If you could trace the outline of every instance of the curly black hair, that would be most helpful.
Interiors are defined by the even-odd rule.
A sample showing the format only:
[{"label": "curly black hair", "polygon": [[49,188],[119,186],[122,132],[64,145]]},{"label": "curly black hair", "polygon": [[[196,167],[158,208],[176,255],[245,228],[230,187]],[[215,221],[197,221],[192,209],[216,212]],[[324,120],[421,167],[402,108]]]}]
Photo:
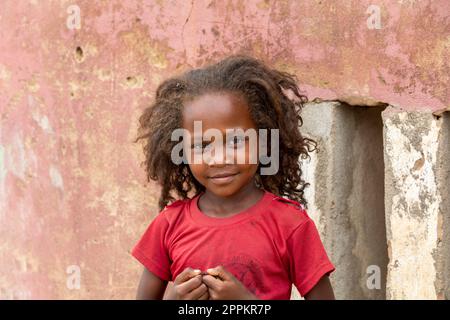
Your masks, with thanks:
[{"label": "curly black hair", "polygon": [[154,102],[144,110],[139,119],[138,135],[135,142],[144,141],[143,149],[145,156],[144,163],[148,181],[155,179],[162,187],[159,203],[160,211],[170,202],[177,199],[186,199],[191,192],[197,194],[205,189],[193,176],[187,163],[175,164],[171,161],[172,148],[179,142],[170,140],[173,130],[181,128],[183,103],[208,92],[227,92],[240,94],[246,98],[250,115],[258,129],[279,129],[279,171],[273,175],[257,175],[256,180],[259,187],[279,196],[285,196],[302,204],[306,207],[307,203],[304,197],[304,190],[309,184],[302,179],[302,172],[300,164],[300,157],[304,159],[309,157],[309,153],[316,149],[316,141],[302,136],[299,129],[303,122],[300,113],[307,100],[306,96],[300,94],[295,75],[269,68],[260,60],[244,55],[234,55],[202,68],[191,70],[179,76],[170,78],[161,83],[157,89]]}]

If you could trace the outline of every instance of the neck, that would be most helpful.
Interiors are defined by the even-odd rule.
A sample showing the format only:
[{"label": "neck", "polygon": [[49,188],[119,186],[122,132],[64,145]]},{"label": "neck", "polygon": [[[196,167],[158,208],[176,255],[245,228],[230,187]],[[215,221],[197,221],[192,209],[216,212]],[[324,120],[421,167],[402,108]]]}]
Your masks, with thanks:
[{"label": "neck", "polygon": [[201,211],[206,214],[211,216],[224,217],[237,213],[246,209],[257,203],[261,198],[264,193],[264,191],[256,187],[253,179],[248,184],[232,195],[224,197],[216,195],[206,189],[204,195],[200,197],[198,204]]}]

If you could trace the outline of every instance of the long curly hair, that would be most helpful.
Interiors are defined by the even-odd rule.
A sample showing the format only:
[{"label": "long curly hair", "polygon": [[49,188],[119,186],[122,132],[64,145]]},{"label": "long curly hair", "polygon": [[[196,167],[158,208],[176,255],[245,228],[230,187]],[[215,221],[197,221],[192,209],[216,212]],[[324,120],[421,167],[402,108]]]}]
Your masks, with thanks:
[{"label": "long curly hair", "polygon": [[300,113],[307,100],[306,96],[300,94],[295,75],[269,68],[261,61],[251,57],[242,55],[234,55],[205,67],[189,71],[181,75],[167,79],[158,86],[153,103],[145,109],[139,119],[139,128],[135,143],[143,139],[144,163],[148,181],[157,181],[162,187],[159,203],[160,211],[173,200],[189,198],[188,193],[198,194],[206,189],[193,176],[187,163],[175,164],[171,161],[171,150],[179,141],[171,141],[171,135],[174,130],[182,127],[182,113],[183,103],[208,92],[227,92],[240,94],[246,98],[250,115],[258,129],[279,129],[279,171],[273,175],[256,175],[256,182],[259,187],[279,196],[283,196],[307,206],[303,191],[309,184],[302,179],[302,172],[299,158],[305,159],[309,157],[309,153],[316,149],[316,141],[302,136],[299,129],[303,122]]}]

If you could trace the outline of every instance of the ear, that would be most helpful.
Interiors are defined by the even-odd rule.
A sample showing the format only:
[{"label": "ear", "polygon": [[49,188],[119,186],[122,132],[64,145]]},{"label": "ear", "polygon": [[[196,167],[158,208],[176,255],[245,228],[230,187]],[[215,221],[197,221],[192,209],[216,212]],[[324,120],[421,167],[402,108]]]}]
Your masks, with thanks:
[{"label": "ear", "polygon": [[258,168],[254,177],[254,181],[256,186],[258,187],[262,187],[263,186],[262,181],[260,174],[260,164],[258,164]]},{"label": "ear", "polygon": [[184,146],[181,152],[182,152],[182,163],[188,165],[188,160],[186,154]]},{"label": "ear", "polygon": [[188,160],[183,151],[182,162],[182,163],[188,165]]}]

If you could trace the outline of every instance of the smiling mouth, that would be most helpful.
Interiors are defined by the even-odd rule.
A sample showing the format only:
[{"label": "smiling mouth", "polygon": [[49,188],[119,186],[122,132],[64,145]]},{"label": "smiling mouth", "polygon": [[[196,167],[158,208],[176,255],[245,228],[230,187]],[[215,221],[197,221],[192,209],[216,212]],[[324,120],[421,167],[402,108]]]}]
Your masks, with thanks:
[{"label": "smiling mouth", "polygon": [[217,184],[225,184],[229,183],[234,180],[234,178],[239,174],[237,173],[233,174],[223,174],[211,177],[208,178],[214,183]]}]

